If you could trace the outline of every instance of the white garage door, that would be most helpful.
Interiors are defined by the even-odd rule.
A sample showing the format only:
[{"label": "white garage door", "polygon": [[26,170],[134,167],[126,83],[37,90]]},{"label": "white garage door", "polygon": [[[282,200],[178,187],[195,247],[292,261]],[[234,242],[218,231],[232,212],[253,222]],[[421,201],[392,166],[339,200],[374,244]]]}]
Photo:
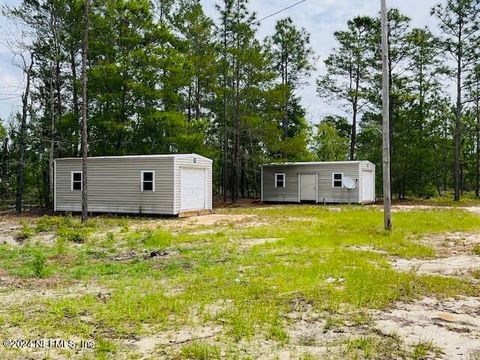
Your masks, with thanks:
[{"label": "white garage door", "polygon": [[199,168],[182,168],[181,179],[181,211],[187,211],[205,209],[206,207],[206,173],[205,169]]},{"label": "white garage door", "polygon": [[362,171],[361,182],[361,192],[362,202],[370,202],[375,201],[374,194],[374,186],[375,188],[374,179],[374,175],[373,171]]}]

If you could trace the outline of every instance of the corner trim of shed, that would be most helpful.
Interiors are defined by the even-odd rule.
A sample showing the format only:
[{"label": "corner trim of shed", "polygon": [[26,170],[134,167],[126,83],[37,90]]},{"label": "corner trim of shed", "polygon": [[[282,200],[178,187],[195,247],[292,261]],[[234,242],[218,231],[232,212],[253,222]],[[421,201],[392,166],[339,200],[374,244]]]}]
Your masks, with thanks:
[{"label": "corner trim of shed", "polygon": [[261,165],[261,201],[263,204],[264,200],[264,179],[263,177],[264,167],[265,166]]},{"label": "corner trim of shed", "polygon": [[57,165],[56,160],[53,161],[54,169],[54,175],[53,173],[54,181],[53,188],[54,212],[58,211],[57,210]]}]

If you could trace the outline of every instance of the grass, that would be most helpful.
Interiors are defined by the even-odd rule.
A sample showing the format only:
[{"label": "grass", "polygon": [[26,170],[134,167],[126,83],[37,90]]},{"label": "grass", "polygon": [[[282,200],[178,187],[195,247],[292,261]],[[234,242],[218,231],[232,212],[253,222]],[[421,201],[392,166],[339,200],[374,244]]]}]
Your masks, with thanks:
[{"label": "grass", "polygon": [[[466,206],[478,206],[480,199],[476,197],[474,192],[465,192],[462,196],[460,201],[454,201],[454,195],[453,191],[447,191],[443,192],[441,196],[436,195],[429,198],[417,198],[413,197],[408,199],[406,203],[410,203],[426,205],[439,206],[459,207]],[[405,201],[399,202],[401,203]]]},{"label": "grass", "polygon": [[[0,269],[12,277],[26,280],[41,279],[47,288],[49,281],[55,282],[58,296],[46,297],[33,293],[28,299],[28,316],[22,317],[25,303],[7,304],[8,312],[1,314],[0,324],[11,324],[15,331],[24,335],[40,334],[44,337],[76,336],[97,341],[96,356],[118,353],[125,339],[189,327],[194,328],[206,323],[221,327],[221,334],[235,354],[239,343],[260,337],[284,346],[291,341],[287,330],[291,322],[286,314],[309,311],[328,314],[325,332],[341,326],[346,318],[358,325],[369,324],[367,309],[383,309],[396,301],[414,299],[425,295],[440,296],[472,295],[480,291],[476,285],[458,278],[419,275],[394,271],[388,260],[389,256],[432,258],[436,251],[414,241],[426,234],[447,232],[480,230],[480,217],[460,210],[413,211],[394,214],[394,232],[388,233],[382,230],[382,213],[371,208],[359,206],[339,207],[340,211],[314,206],[284,206],[220,210],[226,214],[242,216],[255,215],[253,224],[246,220],[216,225],[186,225],[184,220],[120,218],[96,217],[83,226],[76,217],[66,216],[42,217],[28,227],[30,234],[21,246],[4,246],[0,252]],[[347,341],[346,349],[370,359],[396,345],[368,336]],[[221,348],[204,341],[196,341],[180,347],[175,356],[192,359],[220,358]],[[55,233],[54,244],[46,244],[35,240],[36,234]],[[155,250],[164,255],[153,257],[143,256]],[[365,246],[367,251],[357,251],[353,246]],[[278,239],[263,243],[257,239]],[[420,359],[423,350],[419,347],[417,351]],[[0,334],[8,334],[4,327]]]},{"label": "grass", "polygon": [[473,247],[472,251],[474,255],[480,256],[480,245],[477,245]]}]

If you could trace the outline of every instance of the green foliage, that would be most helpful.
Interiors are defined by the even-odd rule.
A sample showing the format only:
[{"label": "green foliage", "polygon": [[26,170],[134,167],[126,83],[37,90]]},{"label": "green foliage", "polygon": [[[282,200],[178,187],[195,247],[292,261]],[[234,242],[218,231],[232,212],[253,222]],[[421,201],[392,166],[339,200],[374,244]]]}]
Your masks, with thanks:
[{"label": "green foliage", "polygon": [[43,277],[45,274],[45,262],[46,260],[44,255],[39,252],[35,252],[33,260],[31,264],[31,267],[33,271],[33,274],[37,277]]},{"label": "green foliage", "polygon": [[[418,240],[430,234],[447,234],[451,232],[479,232],[480,216],[461,210],[443,209],[395,212],[395,227],[392,233],[383,232],[382,213],[373,207],[355,206],[279,206],[272,207],[235,208],[218,210],[226,219],[219,224],[201,225],[178,219],[92,218],[88,225],[90,241],[76,244],[59,235],[54,246],[43,244],[39,241],[4,248],[0,253],[0,267],[10,275],[31,278],[52,278],[57,285],[53,296],[45,297],[35,290],[48,281],[31,281],[36,287],[21,289],[22,293],[32,291],[27,301],[37,310],[24,317],[23,305],[7,304],[2,322],[26,331],[34,326],[46,336],[78,336],[96,341],[95,356],[108,358],[121,351],[121,340],[134,334],[140,337],[148,337],[172,330],[196,328],[199,322],[220,330],[211,341],[187,344],[181,355],[185,358],[213,358],[235,356],[240,349],[237,344],[263,338],[283,348],[287,346],[291,314],[309,310],[326,320],[324,331],[340,330],[345,326],[362,326],[362,332],[371,326],[370,309],[388,309],[394,302],[414,300],[427,296],[436,297],[475,296],[479,287],[467,278],[436,276],[397,272],[389,262],[392,257],[428,259],[435,257],[435,251]],[[339,345],[339,350],[363,358],[412,357],[414,350],[403,350],[397,338],[380,336],[375,333],[366,333],[364,337],[351,339]],[[47,234],[59,231],[68,223],[70,227],[81,228],[77,217],[45,217],[39,219]],[[168,256],[148,257],[143,250],[148,247],[159,249],[168,248]],[[307,337],[301,340],[303,346],[315,345],[317,339]],[[120,226],[137,230],[117,231]],[[419,356],[425,353],[419,346],[417,352]],[[245,222],[239,223],[238,216],[245,217]],[[278,239],[263,243],[264,239]],[[434,357],[436,350],[428,350]]]},{"label": "green foliage", "polygon": [[182,347],[182,357],[186,359],[193,360],[208,360],[221,359],[221,355],[220,348],[216,346],[213,346],[209,344],[201,342],[194,342],[191,344],[189,344]]},{"label": "green foliage", "polygon": [[34,230],[30,224],[26,222],[22,221],[20,224],[21,229],[17,235],[17,239],[22,241],[31,238],[34,234]]},{"label": "green foliage", "polygon": [[27,278],[31,277],[38,278],[45,278],[50,276],[54,272],[54,268],[53,268],[47,264],[47,257],[44,251],[41,249],[30,248],[26,253],[22,254],[22,262],[18,267],[13,270],[16,275]]},{"label": "green foliage", "polygon": [[349,149],[349,139],[341,136],[336,128],[330,124],[323,122],[317,126],[317,133],[314,137],[314,150],[317,156],[320,161],[332,161],[347,160],[347,156]]},{"label": "green foliage", "polygon": [[4,139],[5,137],[6,139],[7,133],[7,132],[3,124],[3,121],[0,117],[0,141]]},{"label": "green foliage", "polygon": [[[320,98],[348,113],[348,119],[327,115],[316,133],[309,127],[312,122],[298,93],[314,70],[315,56],[308,31],[288,17],[277,21],[273,33],[260,40],[255,14],[250,11],[247,0],[223,0],[217,6],[218,16],[208,16],[199,0],[149,2],[144,0],[92,1],[90,19],[88,73],[89,155],[115,155],[195,152],[214,159],[214,190],[232,198],[259,196],[259,165],[276,161],[341,160],[347,158],[372,160],[377,166],[377,184],[382,178],[381,85],[380,23],[378,17],[357,16],[333,33],[337,45],[324,60],[326,70],[316,81]],[[453,184],[452,163],[462,161],[462,185],[465,191],[479,190],[480,174],[477,162],[480,147],[478,133],[480,118],[478,48],[478,7],[474,0],[446,0],[434,7],[432,14],[438,19],[442,33],[439,39],[427,28],[414,28],[410,19],[395,8],[388,13],[390,54],[389,64],[393,194],[402,200],[408,197],[427,198],[447,192]],[[27,121],[25,135],[25,199],[30,204],[52,207],[49,157],[79,156],[80,67],[83,27],[83,2],[67,0],[49,2],[26,0],[3,10],[6,16],[32,30],[29,43],[22,44],[22,49],[35,52],[31,96],[28,100],[32,112]],[[0,122],[0,140],[8,138],[8,142],[1,141],[0,195],[11,203],[16,189],[16,164],[20,157],[19,115],[8,130]],[[460,104],[453,104],[442,80],[442,74],[454,78],[458,69],[445,61],[445,54],[454,52],[462,45],[461,88]],[[464,19],[461,39],[455,36],[458,17]],[[61,230],[63,235],[76,241],[84,240],[81,234],[68,234]],[[39,225],[39,232],[58,225],[46,221]]]},{"label": "green foliage", "polygon": [[476,245],[472,250],[473,254],[474,254],[478,256],[480,256],[480,245]]},{"label": "green foliage", "polygon": [[171,244],[172,240],[172,236],[169,232],[158,230],[157,230],[153,232],[147,232],[142,239],[142,242],[144,246],[148,248],[163,249],[167,247]]},{"label": "green foliage", "polygon": [[432,353],[435,356],[439,356],[442,352],[431,343],[421,342],[414,345],[412,357],[415,360],[425,360],[431,357]]}]

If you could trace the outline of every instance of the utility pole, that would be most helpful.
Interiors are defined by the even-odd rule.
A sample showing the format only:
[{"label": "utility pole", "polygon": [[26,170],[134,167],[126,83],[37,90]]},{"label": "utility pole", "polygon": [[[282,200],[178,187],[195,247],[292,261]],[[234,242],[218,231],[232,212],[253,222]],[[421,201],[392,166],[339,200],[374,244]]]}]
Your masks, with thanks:
[{"label": "utility pole", "polygon": [[388,16],[386,0],[381,0],[381,19],[382,41],[382,58],[383,80],[383,95],[382,99],[383,105],[383,186],[384,208],[384,226],[385,230],[392,230],[391,207],[391,191],[390,168],[390,126],[389,103],[389,96],[390,88],[388,72],[389,55],[388,52]]},{"label": "utility pole", "polygon": [[85,0],[84,19],[84,30],[82,54],[82,103],[83,101],[82,112],[81,141],[82,149],[82,222],[86,222],[88,215],[88,199],[87,176],[88,143],[87,134],[88,99],[87,98],[87,70],[88,48],[89,13],[89,0]]}]

